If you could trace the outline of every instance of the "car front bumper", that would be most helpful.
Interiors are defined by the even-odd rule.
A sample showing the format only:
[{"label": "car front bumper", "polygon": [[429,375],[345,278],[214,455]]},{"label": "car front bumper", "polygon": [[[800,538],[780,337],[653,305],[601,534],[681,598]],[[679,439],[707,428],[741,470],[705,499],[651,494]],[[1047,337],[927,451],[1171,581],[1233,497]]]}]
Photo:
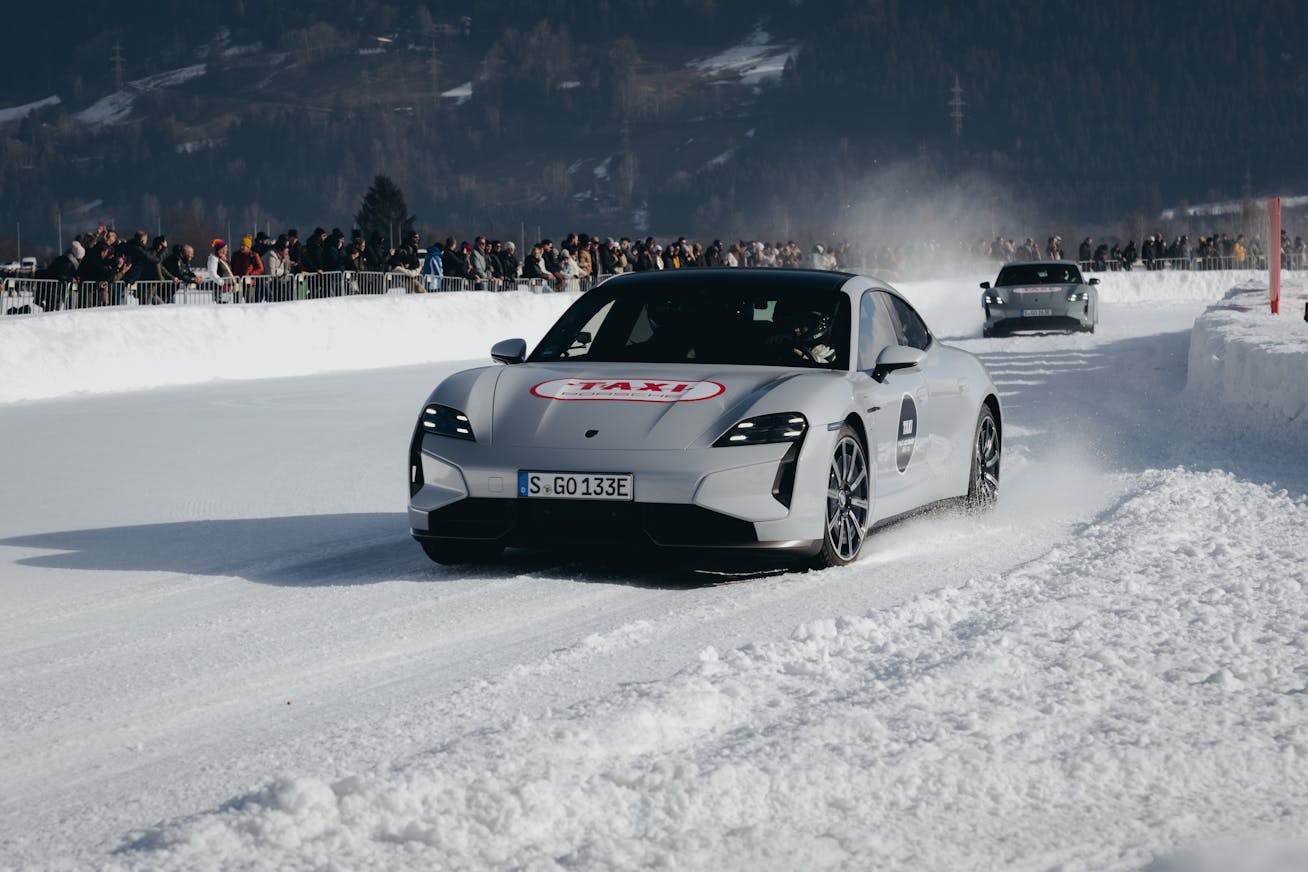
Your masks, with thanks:
[{"label": "car front bumper", "polygon": [[1094,318],[1091,303],[1088,299],[1075,301],[1060,300],[1047,302],[1038,307],[1027,307],[1009,302],[1003,304],[983,303],[986,329],[1028,329],[1035,330],[1088,328],[1094,324]]},{"label": "car front bumper", "polygon": [[[706,549],[719,548],[814,554],[821,546],[826,510],[825,474],[834,435],[824,427],[810,429],[801,443],[676,450],[592,450],[486,446],[425,433],[411,448],[409,517],[412,535],[419,539],[475,540],[517,547],[546,547],[558,545],[600,545]],[[635,477],[633,501],[526,498],[517,495],[517,478],[520,470],[560,472],[629,473]]]}]

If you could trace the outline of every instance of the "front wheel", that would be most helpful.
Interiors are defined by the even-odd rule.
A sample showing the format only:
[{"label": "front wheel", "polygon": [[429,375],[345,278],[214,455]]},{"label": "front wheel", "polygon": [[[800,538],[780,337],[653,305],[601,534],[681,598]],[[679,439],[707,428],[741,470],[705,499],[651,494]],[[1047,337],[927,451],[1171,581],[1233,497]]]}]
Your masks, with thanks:
[{"label": "front wheel", "polygon": [[992,407],[983,403],[976,424],[969,482],[966,503],[971,508],[986,509],[994,506],[998,497],[1001,448],[1001,434]]},{"label": "front wheel", "polygon": [[829,466],[827,481],[827,496],[823,542],[822,547],[814,562],[818,568],[848,564],[857,559],[865,539],[870,521],[872,492],[866,452],[857,433],[846,423],[840,429]]}]

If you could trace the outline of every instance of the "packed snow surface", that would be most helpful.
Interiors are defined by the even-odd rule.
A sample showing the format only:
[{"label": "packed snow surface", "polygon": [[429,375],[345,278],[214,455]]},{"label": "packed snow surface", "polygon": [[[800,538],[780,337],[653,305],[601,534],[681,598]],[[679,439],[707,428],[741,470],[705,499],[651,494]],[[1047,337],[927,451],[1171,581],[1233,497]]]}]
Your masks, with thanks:
[{"label": "packed snow surface", "polygon": [[[996,857],[1016,856],[1024,867],[1143,865],[1156,853],[1211,830],[1297,832],[1280,819],[1281,807],[1308,807],[1308,730],[1304,710],[1308,565],[1292,542],[1308,525],[1308,503],[1225,474],[1175,469],[1144,474],[1118,506],[1027,565],[924,595],[875,613],[817,619],[801,624],[789,638],[720,651],[711,645],[667,680],[634,684],[533,718],[519,717],[446,740],[391,770],[335,779],[283,778],[220,809],[150,830],[135,840],[123,859],[156,868],[193,869],[215,855],[244,868],[319,868],[337,863],[360,868],[410,864],[417,844],[453,868],[592,868],[684,865],[688,868],[993,868]],[[520,679],[512,675],[484,692],[510,694]]]},{"label": "packed snow surface", "polygon": [[[7,358],[28,379],[53,366],[45,396],[0,407],[0,443],[6,453],[0,550],[0,869],[620,869],[653,867],[735,869],[1290,870],[1308,867],[1308,479],[1302,436],[1211,412],[1218,398],[1186,381],[1193,325],[1234,284],[1232,280],[1107,276],[1098,332],[981,338],[974,278],[903,285],[940,336],[982,357],[1004,398],[1002,500],[988,515],[937,510],[874,532],[859,563],[825,572],[714,572],[577,553],[510,552],[502,564],[471,569],[431,565],[407,535],[403,457],[420,403],[443,374],[484,361],[489,344],[508,335],[539,336],[569,295],[455,295],[136,311],[64,313],[0,320],[0,355],[15,341],[38,358]],[[92,393],[68,394],[103,368],[133,373]],[[421,361],[393,350],[424,335]],[[121,357],[137,346],[159,348],[159,357]],[[183,385],[157,372],[188,367]]]}]

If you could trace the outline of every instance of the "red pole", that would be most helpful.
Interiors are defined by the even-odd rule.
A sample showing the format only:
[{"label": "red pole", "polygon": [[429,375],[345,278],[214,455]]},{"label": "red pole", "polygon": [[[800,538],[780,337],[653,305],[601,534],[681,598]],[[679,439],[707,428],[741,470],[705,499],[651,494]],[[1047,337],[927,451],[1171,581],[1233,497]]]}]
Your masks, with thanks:
[{"label": "red pole", "polygon": [[1268,247],[1269,267],[1270,305],[1272,314],[1279,314],[1279,306],[1281,270],[1281,202],[1279,197],[1268,199],[1267,204],[1269,227],[1269,243]]}]

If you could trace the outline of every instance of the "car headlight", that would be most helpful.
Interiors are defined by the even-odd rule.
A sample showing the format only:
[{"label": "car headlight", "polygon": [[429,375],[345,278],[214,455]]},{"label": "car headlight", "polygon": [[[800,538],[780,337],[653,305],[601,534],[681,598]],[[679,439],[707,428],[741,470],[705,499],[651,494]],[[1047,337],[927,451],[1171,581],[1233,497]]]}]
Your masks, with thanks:
[{"label": "car headlight", "polygon": [[1084,291],[1069,291],[1067,297],[1067,302],[1074,302],[1085,301],[1087,298],[1087,293]]},{"label": "car headlight", "polygon": [[420,425],[425,431],[448,437],[476,441],[468,418],[463,412],[447,406],[436,404],[429,404],[424,408],[420,421]]},{"label": "car headlight", "polygon": [[987,305],[1003,305],[1004,301],[1000,295],[996,293],[989,293],[984,295],[983,302]]},{"label": "car headlight", "polygon": [[741,421],[728,430],[713,443],[713,447],[727,447],[734,446],[797,442],[802,439],[807,429],[807,419],[799,412],[786,412],[753,417]]}]

